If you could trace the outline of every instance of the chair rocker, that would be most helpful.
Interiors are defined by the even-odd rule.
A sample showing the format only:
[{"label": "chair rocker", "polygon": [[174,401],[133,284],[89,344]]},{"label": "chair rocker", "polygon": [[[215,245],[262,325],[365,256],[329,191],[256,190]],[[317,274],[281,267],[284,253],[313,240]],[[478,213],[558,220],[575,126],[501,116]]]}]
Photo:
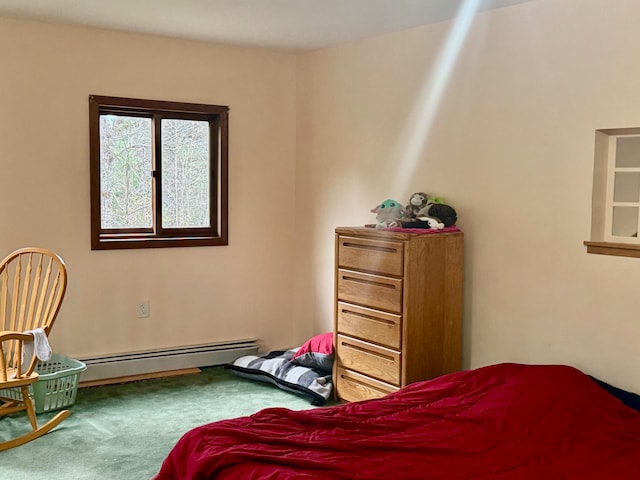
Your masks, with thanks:
[{"label": "chair rocker", "polygon": [[51,430],[71,414],[66,410],[61,411],[43,425],[38,426],[34,404],[30,387],[38,380],[39,376],[35,369],[38,360],[30,343],[34,341],[33,330],[40,329],[48,336],[58,313],[66,291],[67,279],[66,268],[61,258],[53,252],[39,248],[24,248],[11,253],[0,262],[0,420],[4,416],[25,410],[31,426],[30,432],[0,443],[0,451],[22,445],[43,435]]}]

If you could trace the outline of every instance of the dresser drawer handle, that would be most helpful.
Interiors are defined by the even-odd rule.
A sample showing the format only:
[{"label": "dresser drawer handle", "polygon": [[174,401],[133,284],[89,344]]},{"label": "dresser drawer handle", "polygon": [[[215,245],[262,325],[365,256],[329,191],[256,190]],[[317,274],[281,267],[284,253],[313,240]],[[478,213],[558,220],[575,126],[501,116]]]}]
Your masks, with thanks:
[{"label": "dresser drawer handle", "polygon": [[368,315],[342,308],[341,313],[358,317],[377,322],[382,323],[389,325],[396,325],[396,322],[390,320],[377,317],[372,315]]},{"label": "dresser drawer handle", "polygon": [[356,248],[370,250],[388,253],[397,253],[398,251],[396,248],[371,245],[362,244],[347,242],[343,242],[343,247]]},{"label": "dresser drawer handle", "polygon": [[351,348],[349,349],[360,351],[360,352],[379,357],[380,358],[391,362],[395,362],[395,358],[391,356],[382,354],[354,345],[347,342],[341,341],[341,345],[346,348]]},{"label": "dresser drawer handle", "polygon": [[392,289],[396,289],[396,286],[392,284],[381,282],[377,282],[369,280],[366,280],[345,275],[342,275],[341,278],[345,281],[349,281],[359,283],[376,286],[386,288]]}]

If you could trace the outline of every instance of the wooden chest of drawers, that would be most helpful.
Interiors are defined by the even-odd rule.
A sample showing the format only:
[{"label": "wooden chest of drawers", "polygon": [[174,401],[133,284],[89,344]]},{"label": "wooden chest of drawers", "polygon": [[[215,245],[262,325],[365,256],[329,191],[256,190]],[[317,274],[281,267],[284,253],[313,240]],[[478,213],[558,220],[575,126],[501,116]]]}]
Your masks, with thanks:
[{"label": "wooden chest of drawers", "polygon": [[463,233],[414,234],[361,227],[342,227],[336,229],[335,284],[335,331],[336,360],[334,368],[335,391],[339,400],[354,401],[380,397],[412,382],[431,378],[460,369],[461,361],[462,282],[463,278]]}]

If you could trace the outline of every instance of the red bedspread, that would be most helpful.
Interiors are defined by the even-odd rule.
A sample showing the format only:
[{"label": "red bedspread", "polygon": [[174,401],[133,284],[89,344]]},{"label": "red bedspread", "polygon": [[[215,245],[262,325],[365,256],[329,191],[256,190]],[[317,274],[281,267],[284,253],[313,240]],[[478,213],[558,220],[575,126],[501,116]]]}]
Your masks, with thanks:
[{"label": "red bedspread", "polygon": [[577,479],[584,480],[640,479],[640,413],[626,406],[578,370],[565,366],[528,366],[516,364],[501,364],[444,376],[431,381],[415,383],[382,399],[298,412],[275,408],[266,409],[251,416],[217,422],[199,427],[186,433],[169,454],[155,480],[235,479],[444,479],[449,480],[520,479],[543,480]]}]

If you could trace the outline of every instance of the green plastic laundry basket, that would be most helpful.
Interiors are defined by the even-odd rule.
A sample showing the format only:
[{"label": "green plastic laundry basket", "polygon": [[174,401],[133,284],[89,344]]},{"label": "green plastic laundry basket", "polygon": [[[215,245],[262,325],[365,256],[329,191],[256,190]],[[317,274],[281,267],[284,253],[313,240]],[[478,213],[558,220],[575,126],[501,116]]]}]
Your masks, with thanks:
[{"label": "green plastic laundry basket", "polygon": [[[58,354],[53,353],[49,361],[43,362],[39,360],[35,369],[39,375],[39,379],[30,388],[34,401],[36,413],[42,413],[66,408],[74,404],[76,398],[80,375],[87,368],[85,364],[77,360]],[[15,399],[23,399],[18,388],[0,390],[0,395]]]}]

